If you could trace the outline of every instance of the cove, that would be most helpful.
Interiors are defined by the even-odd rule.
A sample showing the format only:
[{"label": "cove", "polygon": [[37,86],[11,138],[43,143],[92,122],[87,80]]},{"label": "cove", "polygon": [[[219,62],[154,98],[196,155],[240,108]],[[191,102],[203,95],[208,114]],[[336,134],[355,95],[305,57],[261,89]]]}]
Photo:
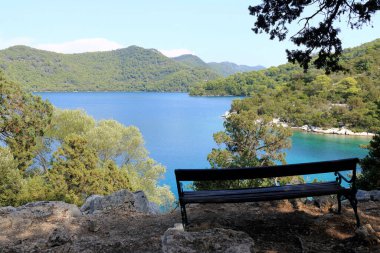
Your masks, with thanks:
[{"label": "cove", "polygon": [[[208,168],[207,155],[216,146],[212,138],[212,134],[223,129],[223,120],[221,116],[229,109],[233,99],[240,99],[236,97],[192,97],[185,93],[111,92],[61,92],[57,93],[35,93],[48,100],[56,107],[66,109],[74,109],[81,108],[98,120],[103,119],[114,119],[126,125],[133,125],[139,128],[142,133],[151,157],[160,163],[166,166],[167,170],[165,177],[160,183],[169,185],[174,193],[176,192],[174,169],[179,168]],[[292,138],[292,148],[287,151],[287,163],[299,163],[357,157],[361,158],[368,154],[366,150],[359,147],[359,145],[368,143],[371,138],[356,136],[344,136],[313,134],[295,131]],[[333,179],[332,174],[323,177],[319,175],[317,179],[322,180]],[[314,176],[309,176],[306,180],[312,180]]]}]

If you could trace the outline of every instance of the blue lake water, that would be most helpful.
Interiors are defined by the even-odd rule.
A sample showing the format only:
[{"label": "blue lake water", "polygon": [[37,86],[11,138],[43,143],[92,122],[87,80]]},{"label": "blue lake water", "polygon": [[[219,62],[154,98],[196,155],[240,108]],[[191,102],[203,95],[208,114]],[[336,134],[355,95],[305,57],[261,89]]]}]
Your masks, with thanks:
[{"label": "blue lake water", "polygon": [[[37,94],[48,100],[55,106],[60,108],[71,109],[81,108],[98,120],[103,119],[114,119],[124,124],[137,126],[143,134],[146,144],[152,158],[166,166],[167,170],[165,177],[161,182],[170,185],[172,190],[176,192],[174,169],[179,168],[208,168],[207,155],[215,145],[212,138],[213,133],[223,129],[223,120],[221,115],[230,108],[233,97],[191,97],[186,93],[136,93],[114,92],[81,92],[79,93],[39,93]],[[311,134],[295,131],[292,140],[292,147],[287,153],[287,163],[296,163],[328,160],[355,157],[363,158],[367,153],[366,149],[360,149],[359,145],[368,143],[369,138],[361,137]],[[318,179],[322,180],[331,179],[331,176],[319,176]]]}]

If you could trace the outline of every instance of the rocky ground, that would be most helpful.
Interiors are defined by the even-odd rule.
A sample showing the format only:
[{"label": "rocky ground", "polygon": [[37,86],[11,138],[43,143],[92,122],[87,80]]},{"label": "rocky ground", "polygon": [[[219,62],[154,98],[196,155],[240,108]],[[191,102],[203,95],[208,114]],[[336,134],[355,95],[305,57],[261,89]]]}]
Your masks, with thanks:
[{"label": "rocky ground", "polygon": [[[164,214],[153,214],[149,211],[141,212],[141,206],[136,211],[133,207],[137,200],[129,196],[112,203],[117,207],[111,208],[103,201],[87,204],[85,215],[75,206],[60,202],[37,202],[18,208],[0,208],[0,252],[163,252],[330,252],[380,252],[380,202],[368,200],[359,203],[359,213],[363,226],[356,230],[354,215],[348,203],[343,204],[342,214],[338,215],[334,211],[336,207],[333,199],[327,197],[319,198],[317,202],[308,200],[276,201],[271,202],[236,204],[193,204],[187,209],[190,225],[187,232],[172,227],[182,221],[178,209]],[[88,211],[100,204],[102,210]]]}]

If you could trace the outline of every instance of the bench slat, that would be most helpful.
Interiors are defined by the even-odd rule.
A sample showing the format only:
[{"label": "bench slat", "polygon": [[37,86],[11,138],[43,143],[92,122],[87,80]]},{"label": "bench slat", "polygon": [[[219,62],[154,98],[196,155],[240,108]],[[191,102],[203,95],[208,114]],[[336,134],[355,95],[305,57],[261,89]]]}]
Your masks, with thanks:
[{"label": "bench slat", "polygon": [[223,169],[176,169],[175,173],[177,181],[197,181],[220,180],[229,180],[250,179],[265,178],[276,177],[291,176],[324,173],[349,170],[355,170],[356,166],[360,159],[352,158],[350,159],[345,159],[330,161],[308,163],[294,164],[270,166],[261,167],[245,168]]},{"label": "bench slat", "polygon": [[352,190],[340,186],[335,182],[331,182],[327,183],[311,184],[293,185],[248,189],[228,190],[200,191],[192,192],[188,191],[184,192],[182,197],[180,197],[180,201],[184,204],[189,203],[227,203],[250,202],[269,200],[287,199],[323,195],[335,194],[340,193],[342,194],[350,192]]},{"label": "bench slat", "polygon": [[248,192],[262,193],[269,192],[279,192],[293,190],[298,190],[296,191],[302,190],[308,187],[316,189],[330,187],[332,184],[334,188],[337,184],[335,180],[330,182],[318,183],[314,183],[310,186],[308,186],[312,184],[301,184],[293,185],[279,186],[267,187],[247,188],[237,189],[215,190],[211,190],[189,191],[183,191],[184,195],[189,196],[202,196],[206,195],[210,196],[214,195],[216,196],[220,195],[235,194],[244,194]]}]

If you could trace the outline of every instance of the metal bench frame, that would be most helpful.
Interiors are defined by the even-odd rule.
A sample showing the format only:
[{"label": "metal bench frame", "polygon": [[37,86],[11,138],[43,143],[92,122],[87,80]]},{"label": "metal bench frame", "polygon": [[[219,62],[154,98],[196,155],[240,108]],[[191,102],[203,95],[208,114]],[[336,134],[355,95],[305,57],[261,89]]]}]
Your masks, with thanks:
[{"label": "metal bench frame", "polygon": [[[338,205],[338,213],[341,213],[341,203],[342,197],[348,199],[354,211],[356,219],[356,223],[359,228],[360,222],[357,210],[357,202],[356,195],[357,191],[356,184],[356,166],[360,159],[356,158],[318,162],[270,166],[261,167],[226,169],[176,169],[175,173],[183,226],[185,227],[189,224],[186,211],[186,204],[197,203],[228,203],[251,202],[276,200],[327,195],[337,195]],[[293,185],[239,189],[212,190],[192,191],[184,191],[182,182],[187,181],[206,181],[237,180],[267,178],[315,174],[333,172],[337,179],[333,182],[309,183]],[[348,179],[339,172],[342,171],[352,171],[351,179]],[[345,187],[341,185],[343,180],[351,186]]]}]

